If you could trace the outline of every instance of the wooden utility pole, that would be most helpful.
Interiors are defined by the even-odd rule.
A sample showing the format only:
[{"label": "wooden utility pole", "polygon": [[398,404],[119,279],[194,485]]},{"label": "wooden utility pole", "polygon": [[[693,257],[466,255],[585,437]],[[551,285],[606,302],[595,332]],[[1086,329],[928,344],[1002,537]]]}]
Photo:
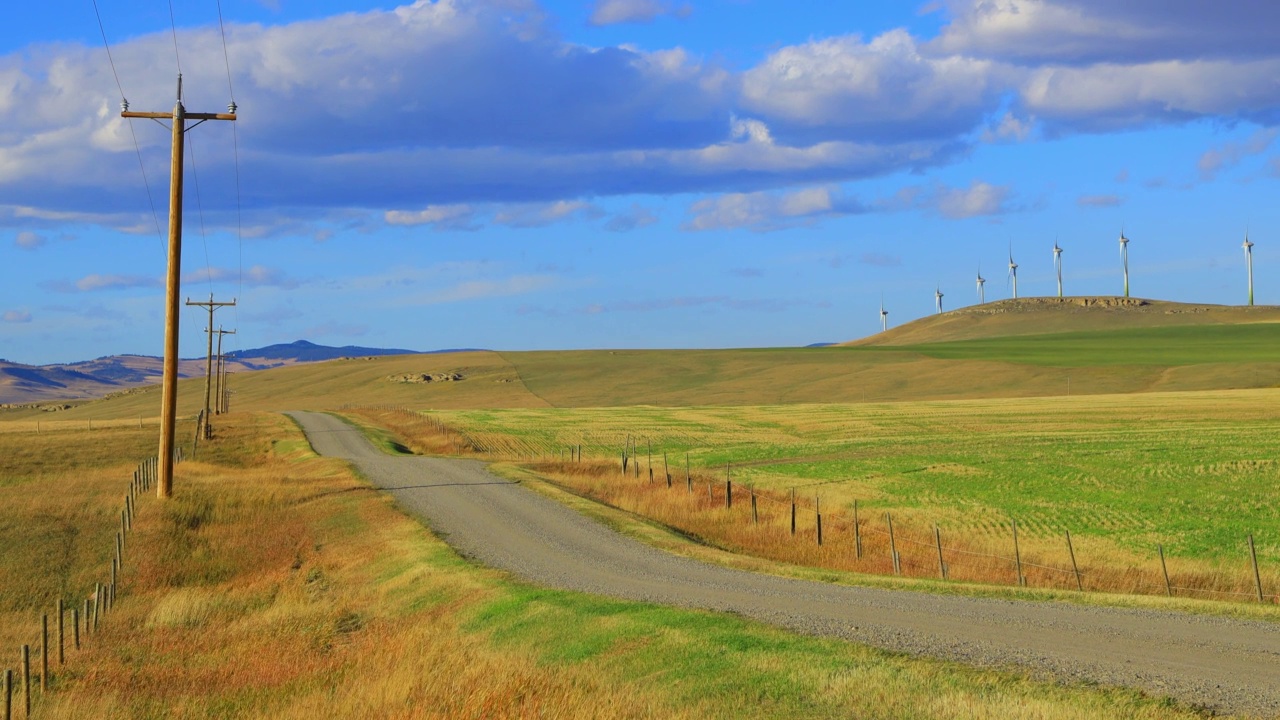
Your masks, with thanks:
[{"label": "wooden utility pole", "polygon": [[171,113],[153,112],[129,112],[127,101],[122,103],[122,117],[161,120],[167,119],[172,122],[171,175],[168,256],[167,262],[165,340],[162,387],[161,430],[158,455],[157,494],[161,499],[171,497],[175,442],[177,394],[178,347],[183,181],[184,137],[189,119],[197,121],[192,127],[209,120],[236,121],[236,107],[234,103],[229,104],[227,113],[187,113],[182,102],[182,77],[178,75],[176,106]]},{"label": "wooden utility pole", "polygon": [[221,347],[223,335],[236,334],[236,330],[226,331],[220,327],[217,331],[218,335],[217,352],[217,357],[215,369],[216,377],[216,393],[214,413],[219,414],[226,412],[225,406],[223,400],[225,393],[225,362]]},{"label": "wooden utility pole", "polygon": [[206,383],[205,390],[203,436],[205,440],[212,438],[210,419],[213,376],[213,334],[218,331],[213,330],[213,318],[215,310],[221,307],[236,306],[236,300],[225,302],[215,302],[211,292],[209,301],[194,302],[188,299],[185,304],[189,306],[207,307],[209,312],[209,324],[206,330],[208,337],[208,343],[206,367]]}]

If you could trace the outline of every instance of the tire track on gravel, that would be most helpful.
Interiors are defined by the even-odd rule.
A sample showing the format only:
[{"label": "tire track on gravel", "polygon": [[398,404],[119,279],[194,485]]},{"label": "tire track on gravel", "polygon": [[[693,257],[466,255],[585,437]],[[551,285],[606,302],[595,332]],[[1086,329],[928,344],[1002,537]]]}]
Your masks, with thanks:
[{"label": "tire track on gravel", "polygon": [[551,500],[492,474],[479,461],[387,456],[376,449],[358,431],[335,417],[319,413],[293,412],[317,453],[348,459],[375,485],[389,494],[465,556],[537,584],[628,599],[735,613],[807,634],[834,636],[882,648],[989,667],[1016,666],[1062,679],[1136,688],[1219,712],[1275,715],[1280,712],[1280,624],[1166,612],[952,596],[825,584],[733,570],[666,553],[619,534]]}]

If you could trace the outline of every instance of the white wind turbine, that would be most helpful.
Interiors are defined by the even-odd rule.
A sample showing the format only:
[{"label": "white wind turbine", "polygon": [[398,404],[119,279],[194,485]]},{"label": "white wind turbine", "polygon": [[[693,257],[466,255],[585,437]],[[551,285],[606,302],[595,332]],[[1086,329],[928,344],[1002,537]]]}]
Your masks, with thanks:
[{"label": "white wind turbine", "polygon": [[1058,245],[1056,239],[1053,250],[1054,256],[1054,261],[1057,278],[1057,290],[1059,298],[1063,297],[1062,270],[1062,263],[1061,259],[1062,249]]},{"label": "white wind turbine", "polygon": [[1248,238],[1248,234],[1246,231],[1246,237],[1242,246],[1245,252],[1248,274],[1248,303],[1250,306],[1254,305],[1253,270],[1252,261],[1252,248],[1254,244]]},{"label": "white wind turbine", "polygon": [[1124,234],[1123,228],[1119,238],[1120,249],[1124,275],[1124,297],[1128,298],[1130,294],[1129,287],[1129,281],[1128,260],[1127,247],[1129,240]]},{"label": "white wind turbine", "polygon": [[943,311],[942,306],[942,299],[944,295],[939,288],[936,289],[935,294],[937,314],[942,314]]},{"label": "white wind turbine", "polygon": [[980,268],[979,268],[976,280],[977,293],[978,293],[980,304],[985,304],[985,294],[984,287],[986,280],[981,275]]},{"label": "white wind turbine", "polygon": [[1017,277],[1016,272],[1018,265],[1013,261],[1010,245],[1009,260],[1009,279],[1012,285],[1012,291],[1014,300],[1018,298],[1017,285]]},{"label": "white wind turbine", "polygon": [[885,309],[883,303],[883,298],[880,307],[880,316],[882,328],[882,332],[887,331],[887,319],[888,313]]}]

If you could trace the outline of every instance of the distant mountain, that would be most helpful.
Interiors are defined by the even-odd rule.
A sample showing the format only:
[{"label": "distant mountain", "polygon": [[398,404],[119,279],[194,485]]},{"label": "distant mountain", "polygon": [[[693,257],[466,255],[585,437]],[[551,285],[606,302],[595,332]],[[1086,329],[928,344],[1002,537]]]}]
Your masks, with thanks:
[{"label": "distant mountain", "polygon": [[[162,374],[162,358],[138,355],[116,355],[76,363],[35,366],[0,360],[0,405],[39,404],[57,401],[91,399],[159,382]],[[341,358],[413,354],[423,354],[419,351],[351,346],[331,347],[300,340],[292,343],[226,353],[228,371],[237,373],[303,363],[317,362]],[[197,377],[205,374],[205,359],[180,359],[179,377]],[[463,350],[438,350],[433,353],[458,352]]]},{"label": "distant mountain", "polygon": [[324,361],[346,357],[358,357],[420,354],[420,351],[401,349],[388,349],[353,346],[333,347],[315,344],[305,340],[299,340],[292,343],[272,345],[257,349],[230,352],[225,355],[241,360],[254,361],[264,361],[283,364]]}]

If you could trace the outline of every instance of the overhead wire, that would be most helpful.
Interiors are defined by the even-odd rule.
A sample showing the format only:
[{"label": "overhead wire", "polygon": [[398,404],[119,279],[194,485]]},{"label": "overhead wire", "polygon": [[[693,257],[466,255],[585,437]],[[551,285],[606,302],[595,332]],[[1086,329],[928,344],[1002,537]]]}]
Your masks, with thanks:
[{"label": "overhead wire", "polygon": [[181,75],[182,71],[179,52],[179,48],[176,30],[176,22],[172,0],[168,1],[173,43],[178,74]]},{"label": "overhead wire", "polygon": [[206,279],[212,296],[213,290],[213,272],[209,252],[205,222],[203,214],[202,199],[198,175],[198,168],[195,155],[194,142],[194,135],[187,138],[186,145],[191,168],[193,183],[193,188],[195,192],[198,218],[202,242],[206,263]]},{"label": "overhead wire", "polygon": [[[239,253],[239,261],[237,271],[238,284],[236,297],[244,296],[244,227],[241,200],[241,178],[239,178],[239,134],[236,123],[232,123],[232,150],[236,166],[236,241]],[[232,108],[236,108],[236,89],[232,84],[232,61],[227,50],[227,25],[223,21],[223,0],[215,0],[218,7],[218,31],[223,39],[223,62],[227,71],[227,90]],[[239,328],[239,310],[233,304],[232,312],[236,317],[236,324]],[[232,340],[239,348],[239,340]]]},{"label": "overhead wire", "polygon": [[[138,140],[131,118],[127,123],[129,127],[150,207],[156,234],[161,243],[161,250],[165,249],[164,237],[158,219],[158,215],[146,172]],[[96,0],[92,0],[93,7],[109,62],[121,98],[122,108],[127,104],[127,99],[124,92],[105,31],[105,27]]]}]

